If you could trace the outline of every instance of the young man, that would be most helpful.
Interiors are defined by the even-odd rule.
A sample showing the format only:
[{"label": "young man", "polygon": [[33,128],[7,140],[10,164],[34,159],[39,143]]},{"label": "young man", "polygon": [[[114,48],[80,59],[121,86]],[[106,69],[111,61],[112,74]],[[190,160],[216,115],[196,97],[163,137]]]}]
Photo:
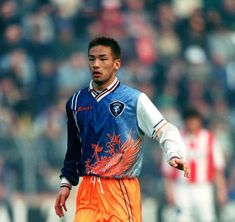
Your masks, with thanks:
[{"label": "young man", "polygon": [[170,165],[184,171],[185,178],[189,176],[189,168],[185,162],[185,154],[184,145],[176,128],[165,120],[146,95],[119,82],[116,77],[116,73],[121,65],[121,51],[119,45],[115,40],[104,37],[93,39],[89,44],[88,53],[90,72],[91,70],[92,80],[89,87],[74,94],[67,102],[66,107],[68,122],[68,145],[63,168],[61,171],[61,188],[56,198],[55,207],[56,214],[60,217],[64,216],[64,210],[66,210],[66,200],[69,196],[71,187],[77,185],[80,177],[84,177],[77,192],[76,211],[74,222],[97,221],[104,221],[141,222],[141,199],[139,183],[137,178],[140,172],[143,157],[142,140],[144,134],[157,140],[162,146],[167,156]]},{"label": "young man", "polygon": [[[170,168],[163,162],[165,177],[165,183],[166,199],[169,206],[174,206],[175,214],[174,219],[166,222],[172,221],[177,222],[186,222],[190,221],[195,222],[212,222],[216,221],[215,206],[215,201],[218,201],[218,206],[223,206],[226,201],[226,190],[225,179],[223,174],[224,162],[223,155],[217,141],[215,139],[213,133],[202,126],[202,118],[200,113],[195,108],[191,107],[183,112],[184,128],[181,134],[186,146],[187,159],[189,164],[191,174],[190,175],[190,179],[186,181],[175,170]],[[214,199],[214,193],[213,186],[215,182],[216,188],[216,199]]]}]

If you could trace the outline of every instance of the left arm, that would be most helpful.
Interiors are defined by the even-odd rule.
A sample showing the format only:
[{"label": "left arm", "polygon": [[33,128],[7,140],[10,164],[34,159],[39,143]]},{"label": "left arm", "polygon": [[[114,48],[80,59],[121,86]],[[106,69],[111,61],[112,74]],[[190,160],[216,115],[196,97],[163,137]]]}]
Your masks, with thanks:
[{"label": "left arm", "polygon": [[221,148],[223,146],[219,143],[218,139],[217,141],[214,135],[213,136],[214,142],[213,156],[215,171],[214,180],[216,191],[216,200],[219,206],[221,207],[225,205],[227,201],[227,189],[226,180],[224,175],[225,161],[224,155]]},{"label": "left arm", "polygon": [[139,126],[142,131],[148,136],[158,141],[160,145],[165,153],[168,161],[171,166],[180,170],[184,170],[184,176],[189,178],[189,166],[185,161],[186,157],[185,152],[185,146],[182,140],[178,130],[175,126],[166,121],[162,115],[150,100],[144,93],[141,93],[138,100],[137,107],[137,117]]},{"label": "left arm", "polygon": [[226,181],[224,176],[224,172],[221,170],[216,170],[215,174],[215,178],[216,194],[217,200],[216,200],[219,206],[222,207],[226,204],[227,200],[227,192]]}]

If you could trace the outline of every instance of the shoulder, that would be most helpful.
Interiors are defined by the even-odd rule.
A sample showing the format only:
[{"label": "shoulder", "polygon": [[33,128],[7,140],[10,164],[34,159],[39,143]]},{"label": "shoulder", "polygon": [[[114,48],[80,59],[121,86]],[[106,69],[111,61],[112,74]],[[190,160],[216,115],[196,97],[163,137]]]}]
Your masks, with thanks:
[{"label": "shoulder", "polygon": [[134,95],[139,96],[141,94],[141,90],[140,92],[139,90],[129,86],[123,83],[122,84],[121,82],[119,87],[123,94],[124,93],[128,93],[130,95]]},{"label": "shoulder", "polygon": [[207,136],[212,137],[214,136],[214,132],[210,129],[202,128],[200,132],[200,133],[202,136],[206,136],[209,137]]},{"label": "shoulder", "polygon": [[129,86],[125,84],[121,83],[120,86],[120,91],[121,89],[122,93],[126,93],[128,95],[132,95],[137,97],[139,101],[144,102],[148,101],[149,102],[152,100],[143,92],[135,88]]},{"label": "shoulder", "polygon": [[78,101],[78,98],[83,95],[87,93],[88,93],[88,88],[89,87],[85,88],[76,92],[71,96],[70,97],[67,101],[66,103],[66,107],[72,109],[76,109],[76,107],[75,107]]}]

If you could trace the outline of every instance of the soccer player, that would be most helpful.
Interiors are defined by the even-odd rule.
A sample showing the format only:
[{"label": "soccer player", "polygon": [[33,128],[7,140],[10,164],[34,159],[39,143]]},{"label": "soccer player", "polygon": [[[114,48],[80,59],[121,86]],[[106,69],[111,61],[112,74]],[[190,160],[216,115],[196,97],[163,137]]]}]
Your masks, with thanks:
[{"label": "soccer player", "polygon": [[[183,112],[184,128],[181,134],[186,147],[187,160],[190,168],[190,178],[186,181],[173,168],[169,168],[163,161],[163,168],[165,176],[165,189],[166,199],[169,206],[176,206],[172,207],[175,216],[173,220],[168,220],[167,222],[173,221],[176,222],[186,222],[190,221],[195,222],[212,222],[216,221],[215,206],[215,201],[218,201],[218,206],[222,207],[226,202],[226,185],[223,171],[224,169],[224,160],[221,148],[215,138],[213,132],[203,127],[202,121],[202,117],[198,110],[192,107],[190,107]],[[214,197],[214,184],[216,188],[216,200]]]},{"label": "soccer player", "polygon": [[144,134],[154,139],[159,142],[166,154],[169,164],[174,167],[183,171],[185,177],[189,177],[189,168],[185,161],[185,148],[177,128],[165,120],[158,110],[144,93],[129,87],[119,82],[116,75],[121,65],[121,51],[118,43],[113,39],[105,37],[100,37],[93,40],[89,43],[88,51],[89,67],[92,77],[89,87],[79,91],[70,97],[66,105],[67,119],[67,132],[68,136],[67,151],[61,173],[61,185],[55,203],[55,208],[56,214],[60,217],[64,216],[64,209],[66,212],[66,201],[70,193],[70,189],[74,186],[78,184],[79,176],[83,178],[78,190],[76,202],[76,210],[74,222],[81,222],[106,221],[139,222],[142,220],[141,215],[141,197],[139,183],[137,178],[140,172],[143,158],[142,138]]}]

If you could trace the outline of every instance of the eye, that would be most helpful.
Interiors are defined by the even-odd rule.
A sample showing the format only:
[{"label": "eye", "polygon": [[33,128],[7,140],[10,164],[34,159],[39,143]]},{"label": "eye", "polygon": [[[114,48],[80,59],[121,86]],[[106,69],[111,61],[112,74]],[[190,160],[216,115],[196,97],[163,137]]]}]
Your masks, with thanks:
[{"label": "eye", "polygon": [[107,56],[103,55],[98,58],[102,61],[103,61],[107,60]]}]

